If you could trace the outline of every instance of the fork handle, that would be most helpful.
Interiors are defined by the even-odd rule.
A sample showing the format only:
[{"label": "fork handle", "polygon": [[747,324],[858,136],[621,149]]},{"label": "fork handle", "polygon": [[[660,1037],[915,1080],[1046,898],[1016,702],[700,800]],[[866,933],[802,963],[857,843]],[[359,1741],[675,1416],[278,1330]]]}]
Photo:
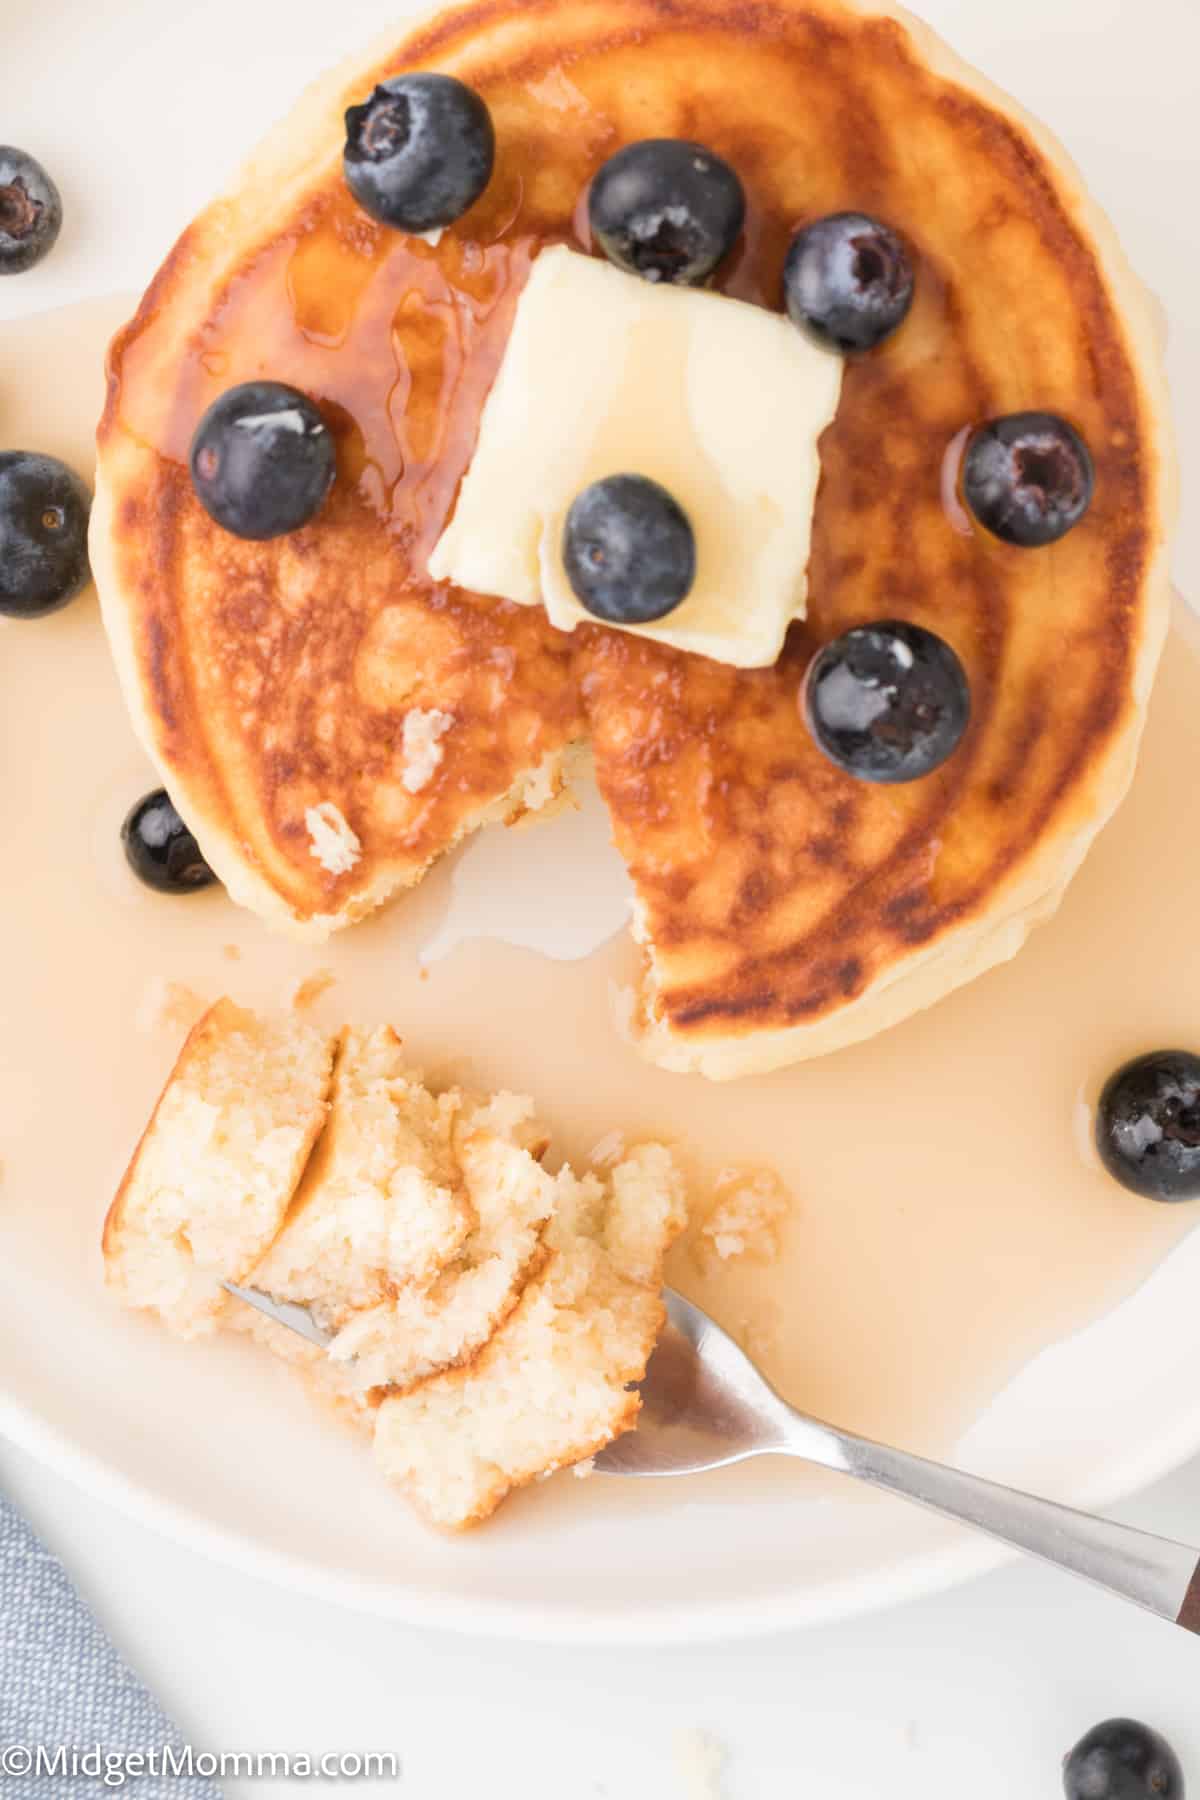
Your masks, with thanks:
[{"label": "fork handle", "polygon": [[787,1451],[848,1474],[875,1487],[895,1493],[1080,1576],[1200,1636],[1200,1550],[1089,1514],[836,1430],[792,1412],[782,1447]]}]

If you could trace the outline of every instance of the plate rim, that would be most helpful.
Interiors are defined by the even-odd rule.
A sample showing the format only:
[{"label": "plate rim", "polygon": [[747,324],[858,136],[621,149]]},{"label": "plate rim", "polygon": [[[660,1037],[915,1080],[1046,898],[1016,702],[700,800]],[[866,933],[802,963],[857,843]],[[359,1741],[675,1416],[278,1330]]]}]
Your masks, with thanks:
[{"label": "plate rim", "polygon": [[[0,1370],[0,1437],[69,1484],[166,1540],[223,1565],[301,1595],[326,1600],[362,1614],[489,1639],[585,1646],[715,1643],[813,1628],[878,1612],[921,1597],[939,1594],[1017,1559],[1017,1552],[962,1529],[936,1548],[906,1554],[823,1585],[785,1589],[777,1596],[649,1605],[624,1620],[618,1615],[596,1617],[586,1606],[566,1601],[560,1606],[535,1600],[511,1602],[335,1572],[304,1556],[275,1549],[249,1531],[216,1524],[199,1507],[171,1499],[158,1486],[130,1475],[111,1449],[101,1453],[82,1446],[65,1427],[22,1398]],[[1071,1505],[1095,1509],[1117,1505],[1200,1452],[1200,1394],[1182,1404],[1159,1432],[1055,1497]]]},{"label": "plate rim", "polygon": [[[218,1526],[127,1476],[113,1461],[84,1450],[9,1391],[0,1389],[0,1436],[81,1491],[183,1548],[288,1591],[415,1627],[489,1639],[583,1647],[713,1644],[808,1630],[888,1610],[914,1600],[936,1596],[1019,1560],[1021,1552],[962,1526],[951,1526],[954,1539],[932,1551],[921,1551],[821,1587],[793,1591],[766,1605],[758,1598],[660,1607],[624,1620],[619,1615],[599,1618],[586,1607],[478,1600],[447,1592],[422,1593],[408,1586],[324,1572],[303,1558],[270,1548],[249,1535]],[[1152,1485],[1200,1453],[1200,1394],[1173,1429],[1080,1488],[1053,1496],[1060,1503],[1087,1511],[1107,1510]]]}]

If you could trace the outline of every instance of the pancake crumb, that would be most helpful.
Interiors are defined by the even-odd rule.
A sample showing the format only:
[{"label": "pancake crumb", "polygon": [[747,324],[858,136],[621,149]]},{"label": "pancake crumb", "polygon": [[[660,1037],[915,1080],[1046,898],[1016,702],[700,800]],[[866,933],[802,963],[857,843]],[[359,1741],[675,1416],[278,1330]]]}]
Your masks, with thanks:
[{"label": "pancake crumb", "polygon": [[337,979],[331,969],[322,968],[298,979],[289,988],[286,999],[288,1010],[303,1011],[314,1005],[321,996],[335,985]]},{"label": "pancake crumb", "polygon": [[582,1480],[590,1478],[595,1473],[595,1457],[591,1456],[573,1465],[572,1472],[575,1478]]},{"label": "pancake crumb", "polygon": [[559,752],[551,752],[531,771],[511,796],[511,807],[505,819],[507,827],[518,829],[531,823],[543,823],[570,808],[579,809],[579,803],[566,767],[567,756]]},{"label": "pancake crumb", "polygon": [[755,1363],[766,1368],[779,1349],[783,1323],[782,1311],[777,1303],[767,1300],[758,1300],[754,1316],[745,1316],[738,1323],[735,1333],[738,1342]]},{"label": "pancake crumb", "polygon": [[725,1791],[723,1779],[727,1758],[725,1747],[712,1733],[698,1728],[680,1730],[675,1737],[675,1763],[680,1779],[682,1800],[722,1800]]},{"label": "pancake crumb", "polygon": [[158,976],[148,984],[137,1010],[135,1021],[137,1030],[145,1036],[163,1030],[188,1033],[208,1009],[210,1002],[186,984]]},{"label": "pancake crumb", "polygon": [[539,811],[546,807],[562,790],[561,771],[558,758],[549,757],[544,759],[532,773],[524,785],[521,801],[528,811]]},{"label": "pancake crumb", "polygon": [[709,1210],[699,1229],[696,1246],[701,1258],[711,1253],[724,1262],[747,1256],[762,1261],[772,1260],[778,1252],[779,1231],[792,1206],[792,1198],[776,1171],[768,1167],[737,1165],[724,1168],[717,1177]]},{"label": "pancake crumb", "polygon": [[594,1167],[610,1167],[621,1161],[626,1154],[626,1143],[625,1134],[619,1130],[615,1130],[602,1137],[593,1147],[589,1156],[589,1162]]},{"label": "pancake crumb", "polygon": [[226,960],[235,962],[241,960],[242,953],[238,945],[230,943],[223,946],[223,954]]},{"label": "pancake crumb", "polygon": [[361,856],[361,842],[336,805],[331,802],[326,802],[305,811],[305,823],[310,839],[310,854],[332,875],[344,875],[353,870]]},{"label": "pancake crumb", "polygon": [[402,783],[407,792],[415,795],[429,785],[446,754],[439,741],[454,725],[453,715],[434,709],[413,708],[406,714],[403,729],[402,752],[404,763]]}]

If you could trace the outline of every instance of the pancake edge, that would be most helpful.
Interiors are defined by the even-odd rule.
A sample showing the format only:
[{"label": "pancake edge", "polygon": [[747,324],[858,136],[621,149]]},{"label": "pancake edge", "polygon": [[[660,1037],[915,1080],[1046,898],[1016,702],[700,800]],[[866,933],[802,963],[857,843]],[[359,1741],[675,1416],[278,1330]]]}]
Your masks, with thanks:
[{"label": "pancake edge", "polygon": [[1034,928],[1054,915],[1092,845],[1128,793],[1135,770],[1152,689],[1172,613],[1171,537],[1180,506],[1178,466],[1163,353],[1163,328],[1148,291],[1126,256],[1115,227],[1089,191],[1075,160],[1050,129],[949,47],[935,31],[906,9],[883,0],[839,0],[845,11],[867,18],[892,19],[907,32],[922,63],[934,74],[971,93],[1027,137],[1054,177],[1056,191],[1092,251],[1123,333],[1142,408],[1146,456],[1153,459],[1148,540],[1152,547],[1142,579],[1141,633],[1134,652],[1128,724],[1113,738],[1074,804],[1078,817],[1072,829],[1064,820],[996,890],[994,898],[970,922],[947,926],[928,947],[891,966],[853,1001],[810,1023],[722,1036],[708,1029],[679,1030],[659,1014],[652,944],[633,922],[643,961],[640,983],[632,997],[626,994],[627,1034],[645,1060],[674,1073],[695,1073],[717,1082],[766,1073],[858,1044],[926,1009],[1017,954]]},{"label": "pancake edge", "polygon": [[[1139,393],[1153,505],[1146,527],[1152,548],[1143,574],[1140,640],[1135,644],[1127,726],[1112,738],[1073,802],[1076,820],[1065,820],[1004,880],[973,920],[944,926],[937,940],[884,971],[857,999],[810,1023],[723,1034],[709,1022],[679,1029],[664,1014],[654,971],[653,944],[635,929],[644,968],[631,1004],[628,1035],[643,1058],[665,1069],[723,1080],[764,1073],[863,1041],[935,1003],[1018,952],[1032,928],[1053,914],[1096,837],[1120,804],[1132,780],[1151,691],[1172,609],[1168,542],[1178,507],[1178,479],[1159,326],[1147,293],[1125,256],[1112,223],[1091,196],[1073,160],[1053,132],[950,48],[933,29],[891,0],[838,0],[843,12],[868,20],[892,20],[904,30],[924,68],[968,93],[1025,135],[1053,177],[1057,195],[1088,245],[1110,294]],[[173,768],[159,741],[159,724],[147,702],[115,547],[113,496],[103,465],[114,449],[113,384],[97,434],[100,456],[91,526],[92,565],[109,642],[135,731],[186,817],[201,830],[208,859],[234,900],[292,939],[319,943],[422,879],[434,862],[479,827],[521,811],[521,794],[533,770],[520,777],[511,791],[464,821],[453,843],[411,872],[384,877],[337,914],[300,918],[273,885],[250,863],[222,817],[214,778]],[[225,190],[186,229],[143,297],[136,320],[152,314],[157,293],[172,286],[181,261],[204,260],[209,287],[219,288],[247,232],[262,234],[289,215],[297,197],[340,161],[342,107],[349,91],[432,26],[472,9],[466,5],[429,7],[318,77],[243,163]],[[297,168],[296,144],[326,139],[333,127],[330,154]],[[151,456],[124,443],[122,455]]]}]

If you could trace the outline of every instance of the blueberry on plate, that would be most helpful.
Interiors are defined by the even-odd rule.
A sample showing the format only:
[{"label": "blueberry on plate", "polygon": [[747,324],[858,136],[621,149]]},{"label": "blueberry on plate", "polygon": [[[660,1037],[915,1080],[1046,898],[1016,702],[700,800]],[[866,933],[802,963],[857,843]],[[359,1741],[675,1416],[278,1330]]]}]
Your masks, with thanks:
[{"label": "blueberry on plate", "polygon": [[490,113],[478,93],[453,77],[428,72],[401,75],[379,85],[367,101],[346,111],[345,179],[359,204],[375,219],[413,234],[447,226],[464,214],[484,192],[493,172],[496,140]]},{"label": "blueberry on plate", "polygon": [[1021,547],[1042,547],[1063,538],[1082,518],[1091,504],[1095,482],[1094,466],[1088,448],[1076,430],[1063,419],[1050,413],[1031,411],[1000,417],[976,429],[967,443],[961,484],[965,501],[981,524],[1003,541]]},{"label": "blueberry on plate", "polygon": [[76,473],[57,459],[33,452],[0,451],[0,615],[25,619],[41,617],[66,604],[86,586],[90,578],[86,541],[92,496]]},{"label": "blueberry on plate", "polygon": [[1064,1760],[1063,1785],[1067,1800],[1185,1800],[1184,1776],[1177,1756],[1160,1734],[1138,1721],[1117,1718],[1097,1725],[1080,1740]]},{"label": "blueberry on plate", "polygon": [[929,775],[948,759],[960,743],[970,718],[970,692],[963,666],[950,646],[930,631],[904,622],[887,621],[851,630],[822,649],[811,664],[802,694],[805,717],[821,751],[847,773],[875,783],[904,783]]},{"label": "blueberry on plate", "polygon": [[562,550],[566,573],[576,597],[590,614],[607,622],[628,625],[644,624],[666,616],[682,602],[695,582],[696,548],[690,520],[672,495],[656,482],[635,474],[619,474],[594,482],[575,499],[567,515]]},{"label": "blueberry on plate", "polygon": [[321,508],[335,479],[336,463],[333,438],[316,404],[300,391],[280,383],[249,382],[227,390],[210,407],[199,424],[191,446],[190,465],[195,493],[214,520],[232,534],[249,540],[267,540],[295,531],[312,519]]},{"label": "blueberry on plate", "polygon": [[693,286],[702,284],[731,249],[744,226],[745,198],[740,179],[728,163],[699,143],[679,139],[646,139],[626,146],[606,161],[593,179],[587,200],[592,234],[613,264],[650,281]]},{"label": "blueberry on plate", "polygon": [[147,794],[131,809],[122,826],[121,837],[127,861],[134,874],[147,886],[159,892],[174,895],[197,891],[212,884],[217,879],[200,852],[196,839],[184,823],[165,790],[157,789]]},{"label": "blueberry on plate", "polygon": [[849,212],[824,217],[798,231],[791,241],[784,267],[785,304],[792,322],[826,346],[845,352],[869,351],[893,333],[907,316],[913,299],[914,273],[908,250],[899,236],[886,225],[866,215]]},{"label": "blueberry on plate", "polygon": [[1125,1064],[1110,1077],[1100,1096],[1095,1127],[1097,1150],[1107,1170],[1125,1187],[1154,1200],[1172,1202],[1200,1198],[1200,1057],[1185,1051],[1171,1050],[1147,1054]]},{"label": "blueberry on plate", "polygon": [[10,146],[0,146],[0,275],[22,273],[34,266],[51,250],[60,232],[62,221],[61,199],[56,185],[38,162],[23,152]]}]

